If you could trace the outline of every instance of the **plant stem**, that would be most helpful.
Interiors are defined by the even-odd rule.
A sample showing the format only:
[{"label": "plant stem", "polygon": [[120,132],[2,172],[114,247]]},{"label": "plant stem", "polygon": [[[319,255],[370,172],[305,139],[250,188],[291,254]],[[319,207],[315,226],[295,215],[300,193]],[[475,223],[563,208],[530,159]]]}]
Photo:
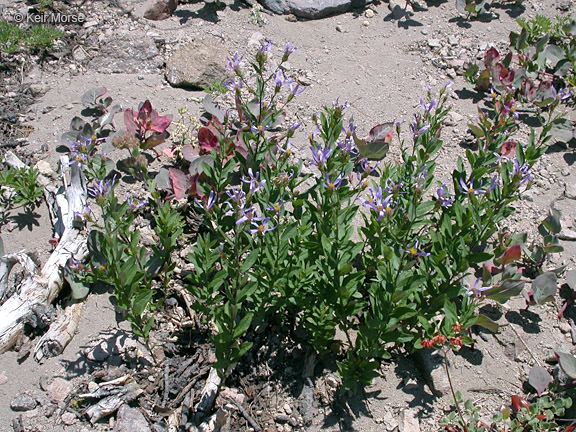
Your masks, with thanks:
[{"label": "plant stem", "polygon": [[467,432],[466,422],[465,421],[462,413],[460,407],[459,401],[457,400],[450,374],[448,366],[448,362],[447,353],[448,352],[444,351],[444,364],[446,373],[448,378],[449,384],[456,408],[459,416],[462,423],[462,427],[464,428],[464,432]]}]

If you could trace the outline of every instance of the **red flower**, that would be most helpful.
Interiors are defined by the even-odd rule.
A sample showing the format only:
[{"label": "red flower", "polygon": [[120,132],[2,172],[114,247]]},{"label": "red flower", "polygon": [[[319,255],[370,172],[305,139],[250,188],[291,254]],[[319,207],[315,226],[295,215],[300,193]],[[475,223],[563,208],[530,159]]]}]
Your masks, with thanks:
[{"label": "red flower", "polygon": [[450,344],[454,346],[462,347],[463,345],[463,343],[462,336],[457,336],[459,337],[454,337],[450,339]]},{"label": "red flower", "polygon": [[462,329],[460,324],[456,324],[452,326],[452,330],[453,332],[459,334],[457,333],[461,333]]},{"label": "red flower", "polygon": [[429,339],[426,339],[422,341],[421,342],[422,347],[429,349],[433,348],[434,344],[434,342],[433,341]]},{"label": "red flower", "polygon": [[438,345],[443,345],[447,340],[446,336],[445,336],[441,334],[438,334],[433,337],[433,339],[434,343]]}]

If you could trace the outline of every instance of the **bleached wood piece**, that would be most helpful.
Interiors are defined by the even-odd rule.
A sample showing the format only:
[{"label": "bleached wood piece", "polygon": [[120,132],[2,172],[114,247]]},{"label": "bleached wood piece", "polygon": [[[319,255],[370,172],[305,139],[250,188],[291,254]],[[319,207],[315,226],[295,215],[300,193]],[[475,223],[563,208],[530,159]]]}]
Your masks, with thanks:
[{"label": "bleached wood piece", "polygon": [[[70,257],[81,259],[87,254],[87,245],[85,233],[74,226],[74,212],[83,213],[86,203],[86,189],[81,169],[75,164],[69,166],[67,157],[62,156],[61,163],[64,179],[64,189],[60,188],[56,194],[56,202],[59,207],[58,214],[60,222],[64,228],[58,244],[40,272],[29,275],[21,282],[14,295],[9,298],[0,308],[0,353],[5,352],[12,347],[25,327],[21,319],[31,313],[34,305],[39,304],[46,306],[52,303],[60,292],[63,282],[62,268]],[[66,167],[70,172],[70,184],[66,182]],[[4,277],[8,278],[9,273]],[[65,201],[65,205],[60,203]]]},{"label": "bleached wood piece", "polygon": [[61,354],[74,336],[84,309],[85,301],[70,301],[66,307],[57,317],[55,321],[51,324],[49,329],[39,340],[34,349],[34,356],[36,361],[40,362],[47,358],[54,357]]}]

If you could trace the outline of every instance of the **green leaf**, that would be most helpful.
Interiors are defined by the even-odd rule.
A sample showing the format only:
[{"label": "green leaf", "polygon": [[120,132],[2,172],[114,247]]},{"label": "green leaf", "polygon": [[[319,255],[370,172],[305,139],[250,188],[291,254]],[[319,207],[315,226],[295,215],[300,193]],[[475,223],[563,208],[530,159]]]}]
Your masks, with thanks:
[{"label": "green leaf", "polygon": [[556,353],[560,367],[565,374],[571,379],[576,380],[576,359],[573,355],[559,352],[560,353]]},{"label": "green leaf", "polygon": [[555,68],[559,61],[563,60],[565,58],[565,54],[564,49],[556,45],[548,45],[545,52],[547,59],[550,60],[552,68]]},{"label": "green leaf", "polygon": [[552,377],[545,368],[536,366],[532,368],[529,373],[529,384],[537,391],[537,395],[540,397],[544,391],[546,391],[549,385],[552,381]]},{"label": "green leaf", "polygon": [[537,304],[542,304],[549,301],[552,301],[557,291],[557,277],[555,273],[551,272],[546,272],[533,280],[532,285],[532,292],[535,300]]},{"label": "green leaf", "polygon": [[566,275],[566,282],[570,288],[574,291],[576,291],[576,270],[570,270]]},{"label": "green leaf", "polygon": [[500,303],[504,303],[513,297],[519,295],[523,288],[525,282],[521,280],[509,279],[505,279],[491,289],[487,290],[482,293],[485,297],[496,301]]},{"label": "green leaf", "polygon": [[499,324],[498,324],[486,316],[482,314],[479,314],[477,318],[476,325],[477,325],[484,328],[493,333],[498,333],[499,329]]},{"label": "green leaf", "polygon": [[550,134],[565,141],[570,141],[574,137],[575,127],[573,122],[568,119],[564,118],[557,118],[552,122],[552,126],[550,130]]},{"label": "green leaf", "polygon": [[245,273],[252,269],[252,268],[258,259],[259,258],[259,254],[258,250],[253,250],[249,255],[244,262],[241,267],[241,273]]},{"label": "green leaf", "polygon": [[233,333],[232,337],[233,339],[237,339],[243,336],[251,325],[253,317],[253,313],[247,313],[235,327]]}]

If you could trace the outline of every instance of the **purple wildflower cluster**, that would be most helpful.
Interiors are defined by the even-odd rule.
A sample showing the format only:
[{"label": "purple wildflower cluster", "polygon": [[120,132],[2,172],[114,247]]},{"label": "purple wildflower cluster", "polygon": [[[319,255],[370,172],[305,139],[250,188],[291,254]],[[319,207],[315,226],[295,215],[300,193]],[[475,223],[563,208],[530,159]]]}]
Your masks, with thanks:
[{"label": "purple wildflower cluster", "polygon": [[[259,192],[265,184],[267,180],[260,180],[260,172],[254,173],[251,167],[248,171],[248,176],[241,179],[243,183],[248,185],[248,193],[244,192],[241,188],[233,188],[226,192],[230,199],[222,204],[227,207],[224,214],[230,216],[235,216],[236,220],[235,225],[241,225],[245,223],[250,224],[247,230],[252,235],[257,234],[262,236],[267,232],[274,230],[278,226],[270,227],[270,217],[257,217],[255,208],[250,203],[251,197]],[[280,213],[283,207],[283,202],[281,199],[278,203],[271,207],[265,209],[272,212],[276,215]],[[211,209],[217,199],[212,194],[208,198],[208,202],[205,204],[197,201],[198,204],[204,206],[207,210]],[[292,173],[289,178],[294,174]]]},{"label": "purple wildflower cluster", "polygon": [[363,201],[363,207],[369,208],[377,214],[377,220],[380,221],[385,217],[390,218],[399,205],[394,203],[394,196],[385,189],[385,191],[390,194],[384,198],[383,194],[383,190],[380,186],[377,190],[371,187],[369,189],[371,196],[366,200],[359,198],[359,200]]}]

